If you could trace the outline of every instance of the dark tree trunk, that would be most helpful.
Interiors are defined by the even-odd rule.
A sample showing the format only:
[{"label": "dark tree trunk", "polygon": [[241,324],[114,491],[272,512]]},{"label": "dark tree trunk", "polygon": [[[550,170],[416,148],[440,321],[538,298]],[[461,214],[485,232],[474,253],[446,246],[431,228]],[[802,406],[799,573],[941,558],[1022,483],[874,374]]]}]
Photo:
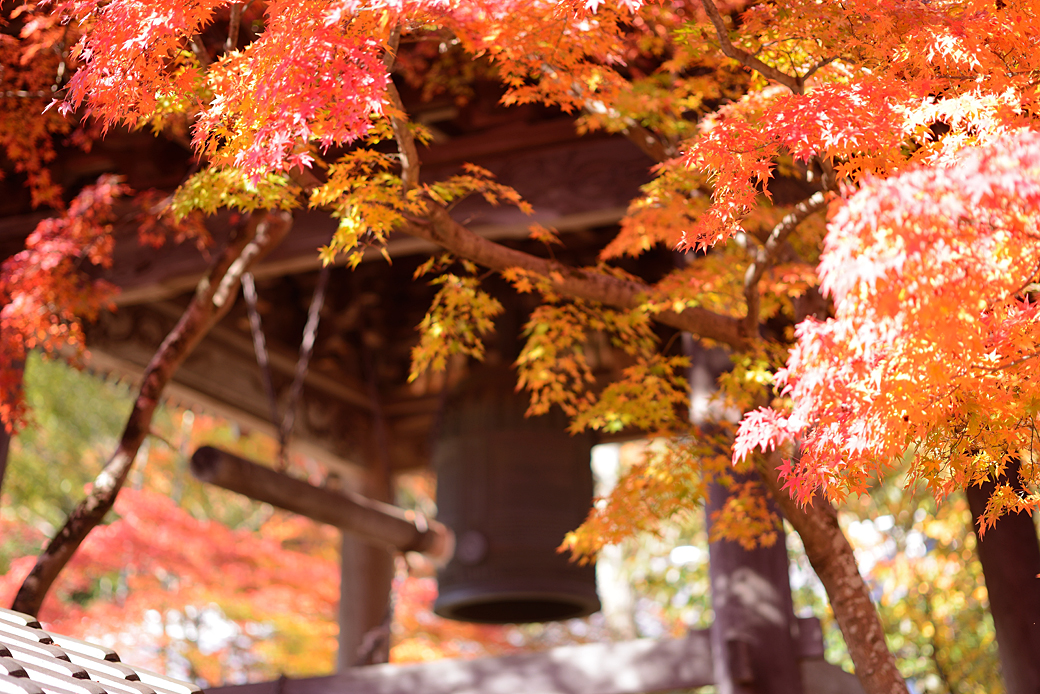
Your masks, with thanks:
[{"label": "dark tree trunk", "polygon": [[[9,454],[10,445],[12,437],[2,422],[0,422],[0,492],[2,492],[6,471]],[[0,400],[6,400],[9,402],[14,402],[16,393],[0,393]],[[24,363],[19,363],[14,366],[21,372],[24,368]],[[20,379],[17,389],[22,387]]]},{"label": "dark tree trunk", "polygon": [[1,493],[5,475],[11,438],[4,425],[0,424],[0,491]]},{"label": "dark tree trunk", "polygon": [[163,390],[179,366],[232,304],[237,293],[241,275],[283,239],[292,224],[289,213],[254,213],[239,234],[216,260],[208,276],[199,285],[195,295],[177,324],[163,342],[147,367],[136,399],[115,452],[95,480],[90,494],[73,509],[65,524],[49,542],[17,593],[11,609],[36,616],[52,585],[91,530],[99,524],[112,506],[130,470],[139,448],[148,434],[153,414],[160,401]]},{"label": "dark tree trunk", "polygon": [[[734,541],[720,540],[709,544],[709,570],[715,619],[711,628],[712,651],[716,685],[719,694],[802,694],[803,688],[798,658],[798,645],[795,638],[796,626],[790,587],[787,550],[782,536],[772,547],[761,547],[748,551]],[[724,505],[728,491],[717,483],[710,487],[707,508],[710,529],[711,513]]]},{"label": "dark tree trunk", "polygon": [[[973,518],[973,528],[976,534],[978,555],[982,565],[994,623],[1003,676],[1008,694],[1040,694],[1040,577],[1040,545],[1031,515],[1023,513],[1004,516],[979,537],[979,520],[996,485],[991,480],[980,487],[969,487],[966,492]],[[1018,464],[1007,467],[1008,483],[1021,489]]]}]

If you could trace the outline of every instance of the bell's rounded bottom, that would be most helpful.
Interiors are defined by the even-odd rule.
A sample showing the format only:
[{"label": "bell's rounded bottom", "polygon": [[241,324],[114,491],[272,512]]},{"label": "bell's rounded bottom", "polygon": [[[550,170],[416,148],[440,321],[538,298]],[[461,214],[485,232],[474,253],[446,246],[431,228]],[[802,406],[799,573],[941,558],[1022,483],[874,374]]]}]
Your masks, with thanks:
[{"label": "bell's rounded bottom", "polygon": [[600,604],[594,588],[584,584],[573,585],[574,590],[512,590],[506,587],[498,589],[484,585],[478,588],[468,587],[456,587],[448,590],[439,596],[434,606],[434,612],[442,617],[468,622],[494,624],[547,622],[583,617],[599,610]]}]

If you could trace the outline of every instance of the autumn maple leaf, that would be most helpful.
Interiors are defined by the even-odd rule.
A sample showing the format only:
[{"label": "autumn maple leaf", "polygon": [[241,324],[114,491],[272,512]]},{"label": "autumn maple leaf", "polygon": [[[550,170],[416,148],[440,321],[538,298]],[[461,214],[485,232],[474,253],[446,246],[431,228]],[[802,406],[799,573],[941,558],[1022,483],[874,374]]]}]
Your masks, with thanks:
[{"label": "autumn maple leaf", "polygon": [[1040,270],[1040,133],[1019,130],[985,146],[965,149],[952,165],[918,168],[886,180],[868,179],[831,221],[820,269],[823,291],[834,300],[834,317],[822,322],[809,320],[798,327],[798,342],[776,380],[791,401],[788,419],[773,411],[750,412],[741,424],[736,457],[800,437],[801,455],[790,475],[838,496],[880,467],[896,463],[911,445],[917,454],[910,475],[924,479],[940,494],[995,470],[1019,449],[1029,448],[1040,397],[1031,362],[1040,355],[1040,328],[1029,290]]}]

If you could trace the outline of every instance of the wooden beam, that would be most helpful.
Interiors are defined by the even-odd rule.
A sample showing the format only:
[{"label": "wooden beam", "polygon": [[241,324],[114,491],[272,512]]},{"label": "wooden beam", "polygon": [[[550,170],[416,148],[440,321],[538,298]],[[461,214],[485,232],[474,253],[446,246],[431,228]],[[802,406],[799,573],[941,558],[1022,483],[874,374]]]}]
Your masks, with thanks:
[{"label": "wooden beam", "polygon": [[389,546],[401,551],[423,552],[438,561],[449,559],[454,549],[454,537],[452,531],[437,521],[425,519],[409,511],[344,490],[338,493],[319,488],[216,448],[205,446],[195,452],[191,460],[191,472],[198,479],[299,514],[343,529],[372,544]]},{"label": "wooden beam", "polygon": [[271,682],[208,688],[207,694],[600,694],[632,694],[707,686],[714,682],[708,631],[693,631],[686,638],[661,640],[643,639],[614,643],[598,643],[560,647],[541,652],[468,660],[448,659],[419,664],[379,665],[356,669],[330,676],[298,679],[284,678]]},{"label": "wooden beam", "polygon": [[[281,678],[275,681],[207,688],[207,694],[606,694],[637,694],[702,687],[715,684],[709,629],[693,631],[679,639],[641,639],[612,643],[598,643],[558,647],[547,651],[468,660],[448,659],[415,664],[386,664],[357,668],[329,676],[306,678]],[[824,661],[819,619],[799,618],[798,656],[806,692],[814,694],[864,694],[857,677]]]},{"label": "wooden beam", "polygon": [[[234,314],[211,332],[183,365],[165,392],[167,398],[189,407],[199,407],[275,437],[278,432],[271,420],[270,402],[262,386],[260,372],[247,331],[236,331]],[[362,444],[369,427],[372,403],[367,387],[338,372],[351,370],[348,362],[334,375],[318,360],[313,360],[307,374],[290,445],[292,451],[314,457],[352,479],[357,473]],[[162,338],[176,321],[176,305],[172,302],[161,302],[144,306],[127,306],[114,313],[105,313],[87,328],[87,366],[98,373],[133,380],[139,378]],[[428,428],[415,429],[422,422],[410,421],[419,415],[431,422],[439,400],[432,400],[414,414],[387,414],[393,470],[412,469],[427,465]],[[295,358],[289,358],[283,342],[269,337],[268,345],[279,401],[284,403],[295,368]],[[334,317],[325,326],[333,325]]]},{"label": "wooden beam", "polygon": [[[505,152],[498,137],[479,136],[470,146],[457,139],[435,151],[454,154],[455,159],[435,165],[422,153],[424,177],[434,180],[453,174],[463,161],[471,161],[491,171],[500,183],[515,188],[534,208],[535,214],[529,217],[512,206],[493,206],[478,196],[470,196],[452,208],[457,220],[481,236],[496,241],[528,238],[530,224],[537,222],[567,232],[615,224],[625,215],[629,202],[640,194],[640,187],[651,178],[649,170],[653,163],[624,137],[577,137],[570,122],[560,121],[522,130],[519,140],[511,140]],[[117,236],[113,264],[104,277],[122,289],[115,302],[121,306],[156,302],[181,295],[193,289],[207,262],[193,242],[166,245],[161,251],[139,244],[135,229],[121,228]],[[322,211],[300,210],[294,214],[294,233],[253,272],[257,279],[313,271],[320,267],[317,249],[327,244],[337,228],[337,221]],[[405,234],[393,234],[387,250],[394,257],[439,251],[438,246]],[[0,241],[24,238],[38,220],[36,214],[0,220]],[[229,212],[221,211],[212,230],[218,243]],[[537,146],[523,146],[525,138]],[[465,148],[473,155],[460,156]],[[381,258],[377,251],[368,257]]]},{"label": "wooden beam", "polygon": [[[191,291],[202,274],[203,256],[188,242],[175,247],[165,255],[171,256],[171,262],[158,262],[154,249],[138,246],[135,239],[122,237],[117,243],[117,251],[147,259],[124,263],[130,270],[111,278],[121,289],[114,302],[120,306],[144,304],[167,300]],[[539,211],[529,217],[517,210],[491,210],[500,218],[496,223],[472,224],[471,229],[485,238],[496,241],[520,240],[529,238],[531,224],[538,222],[564,233],[617,224],[627,211],[621,200],[610,200],[611,205],[602,209],[564,213]],[[257,280],[315,271],[323,267],[317,248],[328,243],[336,227],[336,221],[324,213],[312,211],[298,212],[300,231],[280,252],[266,259],[253,273]],[[439,252],[441,246],[395,231],[388,240],[387,251],[392,258]],[[475,202],[458,215],[461,220],[487,211],[481,203]],[[371,249],[363,254],[366,261],[380,261],[383,257],[379,250]],[[343,265],[347,259],[341,255],[335,264]],[[114,268],[109,274],[119,273],[120,268]]]},{"label": "wooden beam", "polygon": [[[425,168],[445,166],[457,166],[461,163],[491,157],[515,156],[517,152],[528,152],[535,149],[572,144],[579,140],[574,117],[562,117],[547,121],[530,123],[524,122],[505,123],[476,135],[457,137],[441,143],[435,141],[429,145],[418,148],[419,158]],[[585,136],[585,141],[608,137],[601,133]]]}]

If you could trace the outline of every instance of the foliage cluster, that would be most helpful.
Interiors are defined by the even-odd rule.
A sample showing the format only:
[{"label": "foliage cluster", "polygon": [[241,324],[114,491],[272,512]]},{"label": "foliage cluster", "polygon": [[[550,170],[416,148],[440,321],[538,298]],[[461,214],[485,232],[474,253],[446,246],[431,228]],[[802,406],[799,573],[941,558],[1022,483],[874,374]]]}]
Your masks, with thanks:
[{"label": "foliage cluster", "polygon": [[[412,371],[442,367],[456,354],[478,357],[499,305],[481,287],[480,265],[539,298],[518,364],[520,384],[533,393],[532,411],[561,405],[577,430],[636,431],[672,438],[674,450],[635,467],[605,508],[569,540],[573,548],[590,552],[632,530],[650,529],[700,497],[709,478],[727,483],[730,455],[739,470],[757,469],[764,484],[741,485],[715,521],[716,533],[751,543],[776,537],[776,524],[764,515],[766,492],[785,510],[830,594],[841,592],[853,555],[833,520],[833,508],[913,456],[908,480],[925,482],[939,499],[988,478],[1000,480],[1010,461],[1024,461],[1025,492],[1000,484],[983,519],[1037,507],[1034,441],[1040,398],[1031,370],[1036,351],[1037,216],[1040,145],[1036,132],[1040,29],[1033,0],[782,2],[515,0],[480,2],[314,0],[258,3],[61,0],[16,11],[1,46],[13,66],[2,78],[39,104],[38,87],[55,82],[61,103],[19,135],[6,111],[0,117],[0,139],[40,202],[57,202],[46,169],[49,134],[69,131],[52,112],[89,116],[100,129],[145,127],[192,145],[200,169],[173,197],[174,212],[316,207],[339,218],[339,229],[321,257],[357,263],[367,246],[383,251],[391,231],[433,243],[463,262],[464,273],[439,260],[430,266],[440,291],[422,327]],[[468,193],[528,209],[518,195],[473,167],[443,182],[423,182],[416,147],[428,133],[410,123],[397,82],[466,101],[469,78],[497,80],[504,105],[540,104],[574,115],[579,132],[601,130],[626,136],[658,163],[595,266],[576,268],[483,239],[450,216],[454,202]],[[81,293],[80,263],[104,266],[117,180],[105,179],[33,235],[24,252],[5,260],[0,277],[0,414],[10,428],[23,419],[22,399],[5,368],[24,358],[26,346],[79,347],[79,320],[99,310],[103,300]],[[688,423],[686,361],[666,332],[677,329],[729,350],[734,367],[721,378],[717,409],[742,419],[735,434],[726,420],[695,431]],[[871,693],[901,690],[898,671],[874,641],[883,638],[865,586],[860,584],[834,606],[857,665]],[[687,250],[683,265],[655,284],[617,269],[618,258],[638,257],[660,244]],[[593,343],[609,343],[628,360],[617,382],[601,384],[593,376]],[[532,236],[550,245],[558,236],[538,226]]]}]

